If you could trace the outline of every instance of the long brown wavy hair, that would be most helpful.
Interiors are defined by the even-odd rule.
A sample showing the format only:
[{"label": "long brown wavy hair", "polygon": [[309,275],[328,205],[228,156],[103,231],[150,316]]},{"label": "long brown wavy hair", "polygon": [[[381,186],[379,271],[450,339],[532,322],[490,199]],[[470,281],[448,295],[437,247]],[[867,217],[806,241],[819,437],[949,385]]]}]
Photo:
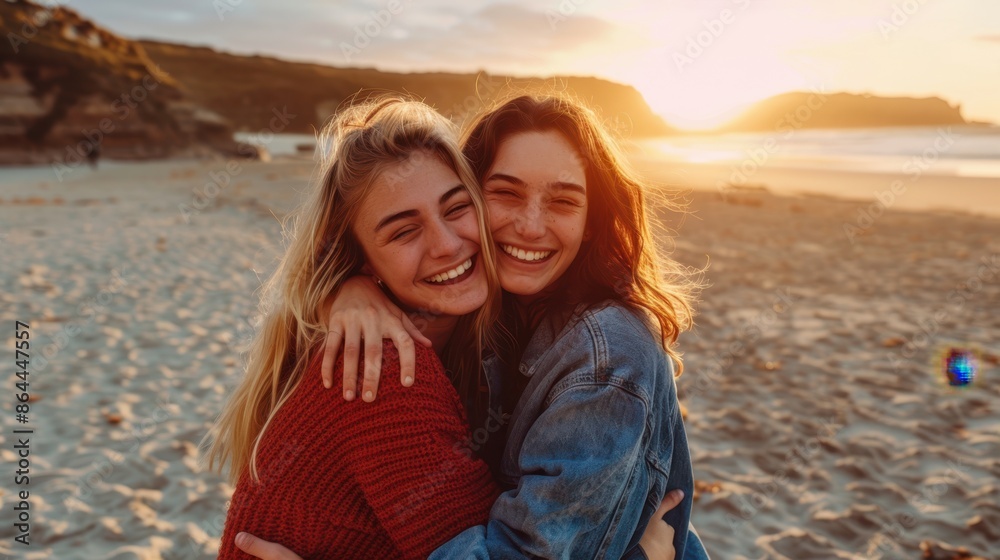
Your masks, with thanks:
[{"label": "long brown wavy hair", "polygon": [[[662,347],[676,364],[677,377],[684,371],[681,356],[674,346],[679,334],[693,325],[693,304],[701,286],[698,274],[669,258],[658,255],[653,232],[660,236],[669,236],[667,229],[655,223],[647,207],[647,189],[626,163],[620,147],[592,110],[564,95],[522,95],[497,102],[495,107],[481,114],[468,125],[463,135],[463,151],[480,183],[484,181],[503,142],[517,133],[558,131],[575,147],[585,167],[588,203],[587,228],[589,235],[576,258],[548,295],[532,305],[531,316],[570,311],[581,304],[591,305],[610,299],[619,301],[630,308],[647,312],[655,321]],[[682,205],[665,198],[660,202],[676,210],[682,210]]]},{"label": "long brown wavy hair", "polygon": [[344,108],[321,132],[317,147],[321,154],[318,175],[304,201],[285,224],[287,249],[276,270],[264,286],[260,305],[263,322],[250,346],[246,374],[205,440],[210,469],[231,462],[229,477],[235,483],[247,467],[253,480],[259,480],[255,464],[260,442],[269,423],[297,386],[326,335],[326,318],[320,315],[321,306],[350,277],[361,273],[366,258],[351,229],[360,209],[378,177],[392,165],[405,161],[415,153],[430,153],[451,168],[467,188],[479,220],[481,240],[481,258],[490,288],[486,304],[476,312],[461,317],[441,357],[463,399],[473,399],[477,390],[483,344],[490,339],[498,313],[499,284],[482,191],[461,152],[455,125],[425,104],[397,96],[377,96]]}]

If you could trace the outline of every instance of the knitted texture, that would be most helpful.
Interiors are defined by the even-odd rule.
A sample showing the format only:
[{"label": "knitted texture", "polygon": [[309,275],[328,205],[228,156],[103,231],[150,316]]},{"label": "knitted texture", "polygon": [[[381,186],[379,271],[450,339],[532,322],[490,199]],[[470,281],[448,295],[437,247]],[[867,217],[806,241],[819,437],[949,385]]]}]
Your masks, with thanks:
[{"label": "knitted texture", "polygon": [[[323,388],[320,373],[322,355],[313,359],[298,387],[266,428],[257,461],[260,482],[253,482],[245,468],[232,497],[220,549],[219,559],[250,559],[233,544],[236,534],[242,531],[284,545],[308,560],[324,558],[426,558],[433,550],[467,528],[486,523],[492,505],[499,493],[486,465],[469,452],[467,419],[459,397],[432,350],[416,345],[416,375],[412,387],[401,386],[398,353],[390,342],[385,343],[379,394],[374,402],[344,401],[341,390]],[[337,361],[334,380],[342,379],[343,357]]]}]

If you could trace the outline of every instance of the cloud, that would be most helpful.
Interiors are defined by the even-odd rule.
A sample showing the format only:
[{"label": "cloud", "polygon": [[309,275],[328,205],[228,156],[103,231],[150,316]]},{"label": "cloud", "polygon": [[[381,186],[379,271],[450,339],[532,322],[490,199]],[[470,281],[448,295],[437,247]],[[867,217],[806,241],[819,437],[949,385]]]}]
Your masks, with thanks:
[{"label": "cloud", "polygon": [[[485,5],[461,4],[440,0],[400,0],[401,10],[385,22],[371,23],[384,15],[388,0],[357,0],[333,6],[327,0],[299,0],[292,9],[286,0],[217,0],[233,8],[217,14],[216,2],[208,0],[177,0],[169,4],[141,5],[129,0],[77,0],[76,6],[87,17],[127,37],[200,44],[238,53],[260,52],[283,58],[314,61],[339,66],[373,66],[393,70],[425,70],[471,71],[487,68],[495,72],[538,73],[560,57],[574,57],[600,46],[604,40],[630,34],[606,19],[585,14],[584,10],[560,11],[562,4],[554,1],[537,8],[527,0],[503,0]],[[379,30],[358,39],[358,28]],[[345,44],[348,51],[361,42],[364,46],[345,57]]]},{"label": "cloud", "polygon": [[989,42],[1000,43],[1000,34],[993,35],[982,35],[974,38],[979,41]]},{"label": "cloud", "polygon": [[[552,56],[573,52],[583,45],[599,42],[614,32],[614,25],[602,19],[584,15],[563,15],[553,9],[548,13],[515,4],[505,3],[491,5],[471,13],[444,11],[433,13],[408,14],[406,8],[360,51],[352,62],[393,68],[428,67],[457,70],[467,70],[479,68],[515,69],[526,64],[536,68]],[[353,46],[355,33],[337,40]],[[338,63],[335,56],[329,62]]]}]

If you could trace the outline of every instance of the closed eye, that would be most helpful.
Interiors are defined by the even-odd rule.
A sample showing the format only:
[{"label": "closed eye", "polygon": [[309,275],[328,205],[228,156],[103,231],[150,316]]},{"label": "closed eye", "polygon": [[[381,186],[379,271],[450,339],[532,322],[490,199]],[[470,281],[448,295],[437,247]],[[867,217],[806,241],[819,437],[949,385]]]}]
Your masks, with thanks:
[{"label": "closed eye", "polygon": [[417,231],[417,228],[413,228],[405,229],[398,232],[391,237],[390,241],[402,240],[408,237],[413,233]]},{"label": "closed eye", "polygon": [[459,214],[466,210],[470,207],[471,203],[465,202],[467,203],[463,203],[457,204],[447,211],[446,216],[454,216]]},{"label": "closed eye", "polygon": [[581,203],[571,199],[557,199],[553,201],[557,204],[574,207],[582,207]]},{"label": "closed eye", "polygon": [[490,189],[487,194],[502,196],[511,196],[515,197],[520,196],[515,191],[508,189]]}]

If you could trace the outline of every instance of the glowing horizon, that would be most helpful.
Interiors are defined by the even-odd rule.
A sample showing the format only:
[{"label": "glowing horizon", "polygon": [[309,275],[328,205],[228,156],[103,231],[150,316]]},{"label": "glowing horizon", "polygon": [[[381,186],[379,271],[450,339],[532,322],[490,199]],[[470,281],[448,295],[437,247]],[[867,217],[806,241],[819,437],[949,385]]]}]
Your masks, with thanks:
[{"label": "glowing horizon", "polygon": [[793,0],[695,0],[671,2],[668,6],[641,0],[619,0],[613,7],[588,0],[554,0],[541,4],[520,0],[490,1],[478,6],[458,5],[442,0],[413,4],[397,0],[398,12],[388,14],[389,0],[359,0],[333,9],[313,2],[290,9],[287,3],[274,0],[228,0],[231,9],[218,10],[226,1],[180,0],[172,5],[138,6],[125,0],[76,0],[71,7],[122,35],[203,44],[234,52],[257,53],[339,66],[369,66],[392,71],[488,72],[520,76],[587,75],[632,85],[670,126],[683,130],[707,130],[723,125],[757,101],[789,91],[868,93],[881,96],[938,97],[960,107],[968,120],[1000,122],[1000,74],[983,70],[1000,68],[1000,4],[982,0],[843,0],[837,4],[809,5]]}]

